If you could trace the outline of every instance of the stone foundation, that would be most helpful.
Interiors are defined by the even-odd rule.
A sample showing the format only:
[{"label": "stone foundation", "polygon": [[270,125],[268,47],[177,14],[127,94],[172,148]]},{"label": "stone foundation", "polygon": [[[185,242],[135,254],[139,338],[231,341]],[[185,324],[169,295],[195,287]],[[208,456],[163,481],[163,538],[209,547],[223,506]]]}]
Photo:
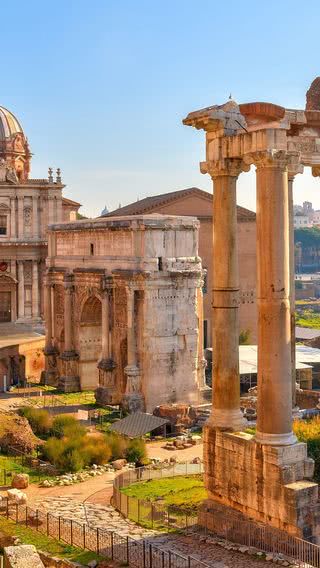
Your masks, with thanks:
[{"label": "stone foundation", "polygon": [[95,399],[97,403],[98,404],[102,406],[115,405],[119,405],[121,402],[121,393],[119,393],[116,389],[111,387],[99,386],[95,391]]},{"label": "stone foundation", "polygon": [[205,485],[208,491],[209,500],[231,508],[255,520],[260,521],[299,537],[320,543],[320,525],[317,529],[320,518],[320,506],[318,502],[318,484],[308,480],[313,477],[314,461],[307,457],[306,444],[298,443],[291,446],[269,446],[256,443],[253,436],[243,433],[234,433],[213,429],[206,425],[204,432]]}]

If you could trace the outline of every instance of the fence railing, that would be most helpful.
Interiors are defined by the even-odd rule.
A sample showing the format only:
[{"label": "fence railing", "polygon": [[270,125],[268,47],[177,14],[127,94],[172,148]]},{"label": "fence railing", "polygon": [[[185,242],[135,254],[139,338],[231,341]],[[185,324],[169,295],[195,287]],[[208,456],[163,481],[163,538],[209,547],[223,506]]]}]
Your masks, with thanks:
[{"label": "fence railing", "polygon": [[185,556],[178,553],[162,549],[146,539],[137,540],[100,527],[94,527],[86,523],[82,523],[23,505],[12,504],[6,499],[2,499],[0,506],[0,515],[12,520],[16,523],[33,529],[41,533],[70,545],[93,552],[101,556],[135,568],[209,568],[209,565],[192,556]]},{"label": "fence railing", "polygon": [[122,515],[139,524],[153,528],[180,529],[189,528],[197,523],[197,508],[165,505],[160,502],[140,499],[126,495],[120,490],[137,482],[188,475],[203,475],[203,463],[191,463],[185,462],[162,465],[158,467],[152,466],[138,468],[121,473],[114,479],[113,490],[113,505]]},{"label": "fence railing", "polygon": [[320,546],[304,540],[268,525],[251,520],[245,520],[241,514],[221,507],[213,502],[209,509],[202,507],[196,510],[183,513],[177,507],[165,507],[160,504],[131,497],[123,493],[121,489],[139,481],[184,475],[194,475],[203,473],[203,464],[177,463],[160,469],[146,468],[139,468],[127,471],[117,476],[114,481],[113,492],[113,504],[117,510],[127,517],[139,523],[156,528],[182,529],[189,528],[193,526],[202,531],[212,533],[228,541],[270,553],[282,554],[287,557],[293,559],[301,567],[312,567],[320,568]]}]

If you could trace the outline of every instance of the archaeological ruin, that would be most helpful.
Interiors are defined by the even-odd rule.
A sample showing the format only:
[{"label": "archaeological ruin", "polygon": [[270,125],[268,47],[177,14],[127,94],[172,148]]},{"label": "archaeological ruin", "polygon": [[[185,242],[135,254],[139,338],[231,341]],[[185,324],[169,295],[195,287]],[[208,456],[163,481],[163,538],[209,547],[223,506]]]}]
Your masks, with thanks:
[{"label": "archaeological ruin", "polygon": [[[319,522],[318,485],[310,480],[313,475],[313,461],[307,457],[306,445],[297,441],[292,431],[292,393],[294,357],[292,346],[294,342],[294,305],[292,245],[292,186],[295,175],[302,172],[304,166],[310,166],[314,176],[320,176],[320,79],[316,79],[308,92],[308,102],[306,110],[287,109],[274,104],[256,102],[238,105],[234,100],[189,113],[183,123],[206,132],[206,160],[201,163],[201,172],[211,175],[214,186],[213,300],[213,400],[212,413],[205,429],[205,481],[209,496],[208,507],[222,506],[226,512],[235,511],[319,543]],[[257,209],[257,293],[258,315],[258,416],[255,436],[244,433],[245,425],[240,409],[239,361],[238,350],[239,324],[239,286],[236,221],[236,185],[239,174],[252,166],[256,166]]]},{"label": "archaeological ruin", "polygon": [[145,409],[149,412],[162,403],[198,403],[204,386],[204,366],[202,328],[202,267],[198,252],[199,221],[191,217],[150,214],[115,218],[99,218],[94,220],[51,225],[49,229],[49,246],[45,287],[46,327],[46,382],[67,391],[96,389],[96,399],[101,404],[120,404],[131,411]]}]

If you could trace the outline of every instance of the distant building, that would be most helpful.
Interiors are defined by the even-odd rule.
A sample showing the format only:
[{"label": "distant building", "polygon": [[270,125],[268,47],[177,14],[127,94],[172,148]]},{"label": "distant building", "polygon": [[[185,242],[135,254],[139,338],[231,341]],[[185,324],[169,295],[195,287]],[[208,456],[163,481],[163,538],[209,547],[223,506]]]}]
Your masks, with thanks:
[{"label": "distant building", "polygon": [[80,204],[62,196],[64,185],[61,180],[61,174],[59,168],[54,179],[52,170],[50,167],[48,179],[30,179],[31,154],[27,139],[17,118],[7,109],[0,107],[0,322],[11,322],[30,323],[42,320],[44,305],[42,284],[45,267],[45,261],[47,254],[47,227],[50,223],[71,220],[75,220]]},{"label": "distant building", "polygon": [[[212,312],[211,308],[212,300],[212,241],[213,229],[212,206],[213,194],[194,187],[149,197],[119,208],[107,214],[107,216],[115,216],[136,215],[154,213],[160,213],[172,215],[196,216],[200,222],[199,243],[199,254],[202,260],[203,267],[207,272],[203,288],[204,298],[204,347],[211,347]],[[240,301],[240,330],[249,331],[249,342],[255,342],[257,338],[256,276],[256,217],[255,213],[238,205],[237,210],[239,253]]]}]

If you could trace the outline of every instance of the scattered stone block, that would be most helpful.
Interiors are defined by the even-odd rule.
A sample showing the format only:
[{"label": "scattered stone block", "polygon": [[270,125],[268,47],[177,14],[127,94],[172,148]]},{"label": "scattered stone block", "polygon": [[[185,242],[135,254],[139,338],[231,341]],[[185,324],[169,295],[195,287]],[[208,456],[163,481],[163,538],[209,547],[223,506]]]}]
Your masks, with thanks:
[{"label": "scattered stone block", "polygon": [[30,475],[21,473],[19,474],[15,474],[12,479],[11,486],[14,488],[20,489],[24,489],[28,487],[29,485],[29,476]]},{"label": "scattered stone block", "polygon": [[124,459],[119,459],[112,462],[112,465],[115,470],[121,470],[127,463],[128,462]]},{"label": "scattered stone block", "polygon": [[33,545],[21,545],[19,546],[11,546],[4,548],[4,568],[44,568],[44,565],[39,556],[36,549]]}]

